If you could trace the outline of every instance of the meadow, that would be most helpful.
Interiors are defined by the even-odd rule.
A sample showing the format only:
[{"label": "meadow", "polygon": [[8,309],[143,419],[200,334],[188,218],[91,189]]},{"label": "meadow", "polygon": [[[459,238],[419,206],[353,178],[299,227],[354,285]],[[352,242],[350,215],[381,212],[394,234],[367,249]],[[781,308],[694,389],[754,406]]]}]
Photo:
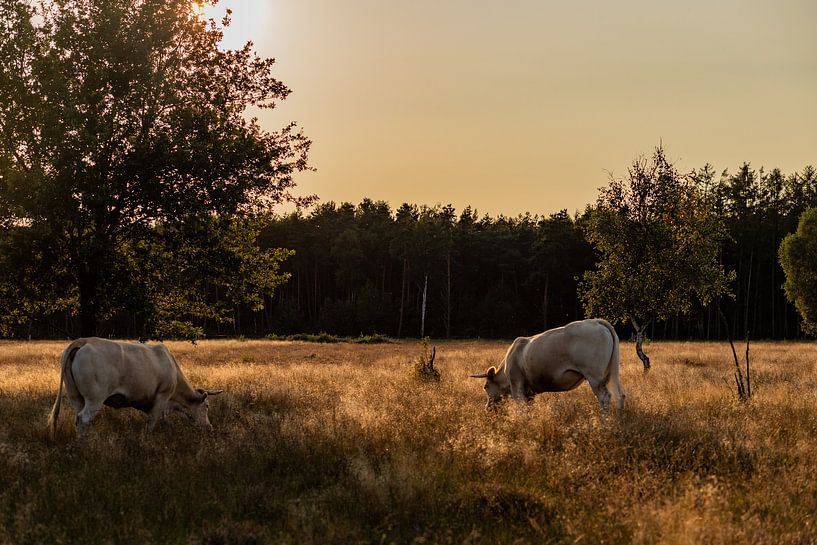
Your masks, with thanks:
[{"label": "meadow", "polygon": [[103,409],[92,427],[84,449],[76,446],[71,405],[64,402],[57,439],[49,441],[44,426],[58,386],[58,357],[65,342],[0,342],[0,544],[69,543],[97,544],[418,543],[709,543],[817,544],[817,345],[806,343],[752,343],[753,399],[746,404],[736,401],[731,352],[727,343],[651,343],[646,346],[655,367],[645,375],[630,343],[622,343],[622,380],[628,396],[626,412],[602,424],[595,399],[587,385],[568,393],[540,395],[522,411],[512,406],[487,415],[481,381],[466,377],[500,361],[508,343],[496,341],[436,342],[440,382],[417,380],[413,363],[424,350],[416,341],[372,345],[318,344],[305,342],[222,340],[168,344],[193,385],[226,390],[211,401],[212,434],[193,428],[180,414],[164,420],[152,435],[144,434],[145,416],[133,410]]}]

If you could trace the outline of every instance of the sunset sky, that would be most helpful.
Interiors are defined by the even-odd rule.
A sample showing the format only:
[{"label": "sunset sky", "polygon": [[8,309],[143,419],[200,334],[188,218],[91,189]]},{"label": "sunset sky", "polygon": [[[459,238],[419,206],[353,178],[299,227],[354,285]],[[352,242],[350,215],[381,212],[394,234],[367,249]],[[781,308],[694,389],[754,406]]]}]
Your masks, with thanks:
[{"label": "sunset sky", "polygon": [[712,163],[718,171],[749,161],[756,167],[779,167],[788,173],[817,162],[817,0],[688,0],[671,2],[660,0],[509,0],[505,2],[474,0],[414,0],[410,2],[375,0],[222,0],[211,15],[232,7],[235,19],[224,40],[228,48],[253,39],[261,56],[277,58],[276,74],[294,93],[276,109],[260,116],[265,129],[274,130],[294,119],[314,142],[310,161],[317,171],[298,176],[300,193],[315,193],[324,201],[388,200],[394,208],[403,202],[453,204],[458,210],[469,204],[489,214],[550,213],[563,208],[574,211],[595,200],[598,188],[606,183],[609,171],[620,176],[637,155],[650,152],[661,141],[682,170]]}]

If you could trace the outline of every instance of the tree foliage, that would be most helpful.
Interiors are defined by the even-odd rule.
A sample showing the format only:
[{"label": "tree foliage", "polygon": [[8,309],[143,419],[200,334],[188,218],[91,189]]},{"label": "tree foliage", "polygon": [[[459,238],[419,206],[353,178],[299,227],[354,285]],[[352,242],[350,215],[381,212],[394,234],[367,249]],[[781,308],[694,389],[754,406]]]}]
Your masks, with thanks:
[{"label": "tree foliage", "polygon": [[794,303],[803,321],[802,326],[805,331],[812,334],[817,333],[817,208],[812,208],[805,211],[800,219],[797,231],[786,236],[782,241],[779,252],[780,262],[785,273],[785,282],[784,287],[786,295],[790,301]]},{"label": "tree foliage", "polygon": [[[0,223],[4,263],[14,279],[3,283],[7,321],[42,310],[75,309],[80,317],[82,335],[95,334],[97,323],[136,300],[155,311],[148,321],[160,332],[174,315],[222,314],[198,294],[208,285],[222,285],[239,302],[258,298],[237,286],[235,266],[248,275],[246,285],[268,290],[281,281],[263,271],[273,271],[285,254],[273,251],[260,260],[245,244],[254,239],[238,216],[262,213],[283,200],[292,199],[293,173],[305,169],[309,142],[292,124],[276,132],[267,132],[245,114],[247,107],[270,108],[288,95],[288,89],[271,75],[273,60],[257,57],[250,44],[234,52],[218,49],[222,33],[217,23],[198,19],[188,0],[1,0],[0,13]],[[209,259],[217,247],[227,262]],[[35,286],[36,292],[21,293],[21,286]],[[30,257],[23,256],[26,247],[37,248]]]}]

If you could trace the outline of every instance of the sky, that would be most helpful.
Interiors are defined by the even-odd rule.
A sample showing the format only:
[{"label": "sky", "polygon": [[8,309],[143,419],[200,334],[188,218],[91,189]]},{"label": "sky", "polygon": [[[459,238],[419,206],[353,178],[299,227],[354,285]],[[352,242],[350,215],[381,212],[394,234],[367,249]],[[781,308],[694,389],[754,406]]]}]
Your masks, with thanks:
[{"label": "sky", "polygon": [[564,209],[574,212],[593,202],[611,176],[623,176],[632,161],[663,143],[669,157],[684,171],[711,163],[717,171],[738,168],[744,161],[790,173],[817,162],[817,1],[813,0],[560,0],[411,0],[224,0],[206,13],[218,16],[227,6],[234,11],[223,45],[232,49],[252,39],[260,56],[276,58],[275,74],[293,93],[274,110],[260,113],[261,125],[271,132],[294,120],[313,141],[310,163],[318,170],[297,176],[299,194],[317,194],[321,201],[386,200],[396,209],[401,203],[468,205],[490,215],[549,214]]}]

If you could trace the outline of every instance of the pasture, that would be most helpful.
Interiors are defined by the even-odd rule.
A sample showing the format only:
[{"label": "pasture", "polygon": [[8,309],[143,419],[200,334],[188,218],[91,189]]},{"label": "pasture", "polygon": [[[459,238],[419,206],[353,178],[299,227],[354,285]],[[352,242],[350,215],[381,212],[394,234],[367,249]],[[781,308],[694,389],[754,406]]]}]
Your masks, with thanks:
[{"label": "pasture", "polygon": [[752,347],[754,399],[744,405],[736,400],[731,353],[727,343],[653,343],[646,346],[655,367],[645,376],[630,343],[622,343],[622,382],[628,394],[625,415],[602,425],[595,398],[586,384],[569,393],[540,395],[522,412],[511,406],[494,415],[485,414],[482,381],[465,377],[499,362],[508,344],[501,341],[436,342],[441,382],[420,382],[413,376],[413,362],[423,351],[417,342],[371,345],[231,340],[168,344],[194,386],[226,389],[210,406],[214,433],[199,432],[179,414],[161,422],[153,435],[144,436],[145,416],[133,410],[103,410],[91,428],[84,449],[76,447],[71,406],[64,402],[57,442],[48,441],[44,425],[58,386],[58,357],[66,342],[0,343],[0,543],[225,544],[282,543],[713,543],[817,543],[817,346],[806,343],[754,343]]}]

